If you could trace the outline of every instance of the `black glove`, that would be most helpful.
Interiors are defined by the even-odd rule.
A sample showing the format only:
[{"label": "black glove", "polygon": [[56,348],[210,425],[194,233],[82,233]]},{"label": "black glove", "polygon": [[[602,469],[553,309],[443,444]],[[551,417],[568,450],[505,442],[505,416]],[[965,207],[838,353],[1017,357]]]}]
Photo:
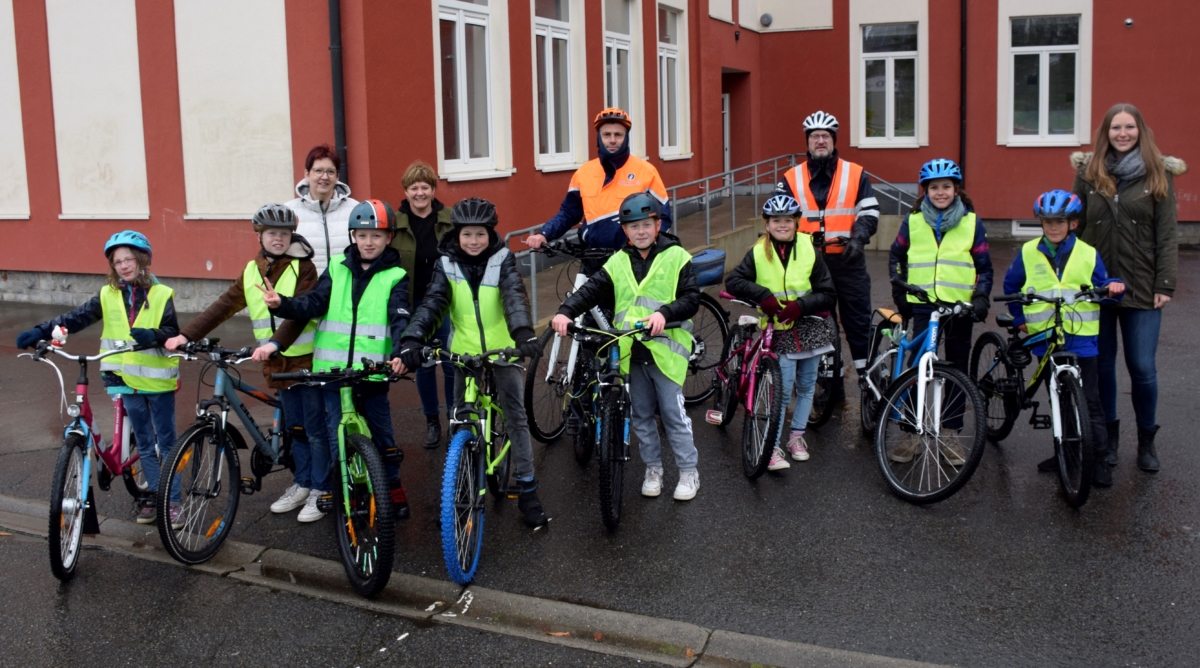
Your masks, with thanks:
[{"label": "black glove", "polygon": [[401,361],[407,369],[412,370],[420,369],[424,363],[424,357],[422,353],[422,345],[417,339],[407,339],[402,342],[400,354]]},{"label": "black glove", "polygon": [[131,331],[131,336],[139,346],[153,347],[157,342],[155,331],[151,329],[141,328],[133,328]]},{"label": "black glove", "polygon": [[538,342],[538,338],[535,336],[523,341],[518,341],[517,346],[522,356],[531,359],[541,351],[541,347]]},{"label": "black glove", "polygon": [[47,338],[44,333],[40,328],[33,328],[19,333],[16,340],[16,345],[18,349],[24,349],[31,348],[39,341]]},{"label": "black glove", "polygon": [[973,296],[971,302],[974,309],[974,318],[976,322],[986,322],[990,305],[990,301],[987,295],[978,294]]},{"label": "black glove", "polygon": [[893,290],[892,296],[898,312],[904,319],[911,319],[913,314],[913,304],[907,300],[907,293],[899,290]]},{"label": "black glove", "polygon": [[866,243],[858,237],[851,237],[847,243],[842,254],[843,261],[848,262],[854,262],[863,257],[863,249]]}]

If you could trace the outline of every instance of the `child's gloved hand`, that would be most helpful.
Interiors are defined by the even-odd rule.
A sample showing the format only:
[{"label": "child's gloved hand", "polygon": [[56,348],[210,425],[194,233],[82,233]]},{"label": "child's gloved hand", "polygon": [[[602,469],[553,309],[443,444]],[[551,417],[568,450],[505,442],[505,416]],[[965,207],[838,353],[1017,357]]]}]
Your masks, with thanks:
[{"label": "child's gloved hand", "polygon": [[990,301],[987,295],[975,295],[971,301],[974,311],[974,319],[978,322],[986,322],[990,305]]},{"label": "child's gloved hand", "polygon": [[157,342],[155,332],[154,330],[143,328],[133,328],[131,331],[131,336],[139,346],[146,346],[148,347],[156,345]]},{"label": "child's gloved hand", "polygon": [[785,324],[795,322],[802,314],[802,310],[798,301],[786,301],[783,308],[776,317],[777,321]]},{"label": "child's gloved hand", "polygon": [[531,358],[540,352],[541,348],[538,344],[538,338],[535,336],[518,343],[518,350],[520,351],[521,355],[527,358]]},{"label": "child's gloved hand", "polygon": [[759,310],[769,317],[774,317],[784,308],[773,294],[759,304]]},{"label": "child's gloved hand", "polygon": [[19,333],[16,340],[16,345],[18,349],[25,349],[30,348],[46,337],[40,328],[33,328]]},{"label": "child's gloved hand", "polygon": [[419,341],[414,339],[404,340],[400,353],[400,358],[404,367],[408,370],[413,370],[420,369],[424,363],[424,359],[422,353],[422,347]]}]

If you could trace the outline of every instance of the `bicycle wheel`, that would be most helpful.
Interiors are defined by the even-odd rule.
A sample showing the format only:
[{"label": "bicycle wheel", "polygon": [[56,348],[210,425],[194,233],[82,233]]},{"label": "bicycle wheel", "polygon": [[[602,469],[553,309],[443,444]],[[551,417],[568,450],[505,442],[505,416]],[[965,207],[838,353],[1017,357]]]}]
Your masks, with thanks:
[{"label": "bicycle wheel", "polygon": [[552,361],[550,356],[556,335],[549,327],[539,338],[539,352],[529,359],[524,390],[525,409],[531,435],[540,442],[547,444],[555,440],[562,434],[569,409],[569,395],[567,381],[567,364],[572,341],[568,338],[559,338],[559,350]]},{"label": "bicycle wheel", "polygon": [[[140,500],[150,492],[155,491],[150,489],[149,483],[146,480],[140,458],[122,470],[122,478],[128,493],[136,500]],[[130,437],[130,452],[136,452],[136,437],[131,432]]]},{"label": "bicycle wheel", "polygon": [[[960,371],[939,364],[933,367],[931,380],[924,385],[924,395],[920,397],[919,368],[915,367],[902,374],[886,392],[880,406],[876,436],[876,454],[883,476],[894,493],[909,502],[923,504],[944,500],[959,490],[970,478],[982,458],[985,442],[985,421],[981,398],[975,385]],[[923,407],[923,417],[918,421],[918,403]]]},{"label": "bicycle wheel", "polygon": [[336,531],[340,555],[348,578],[354,590],[364,597],[371,597],[383,589],[390,578],[394,560],[395,528],[389,481],[382,459],[372,441],[364,435],[354,434],[345,436],[346,478],[342,479],[339,464],[334,462],[335,479],[333,499],[337,514]]},{"label": "bicycle wheel", "polygon": [[595,449],[596,435],[595,422],[591,419],[590,415],[580,421],[580,425],[577,432],[573,438],[573,450],[575,459],[578,465],[585,468],[589,463]]},{"label": "bicycle wheel", "polygon": [[472,446],[474,437],[470,431],[464,430],[457,433],[452,440],[448,449],[442,484],[441,514],[440,519],[444,559],[450,577],[456,584],[465,585],[471,582],[477,569],[482,545],[484,517],[484,494],[481,482],[480,459]]},{"label": "bicycle wheel", "polygon": [[57,579],[68,582],[73,576],[81,549],[84,511],[87,491],[83,485],[83,466],[86,453],[86,443],[84,437],[78,434],[69,434],[63,443],[55,467],[50,502],[48,541],[51,570]]},{"label": "bicycle wheel", "polygon": [[995,444],[1004,440],[1011,432],[1019,412],[1015,396],[1021,391],[1020,382],[1015,370],[1006,360],[1007,344],[999,334],[990,331],[982,334],[976,341],[971,352],[970,365],[972,380],[977,384],[985,405],[987,439]]},{"label": "bicycle wheel", "polygon": [[755,386],[753,400],[753,413],[747,413],[743,420],[742,461],[744,476],[755,480],[765,472],[779,437],[779,432],[784,417],[782,379],[781,369],[777,360],[763,355],[759,360],[755,373]]},{"label": "bicycle wheel", "polygon": [[721,414],[721,421],[716,425],[723,429],[730,423],[736,413],[739,402],[738,396],[741,378],[741,354],[731,359],[730,355],[741,348],[746,339],[742,327],[738,326],[734,328],[730,335],[726,340],[721,355],[721,360],[728,360],[722,369],[727,380],[721,381],[714,373],[714,384],[713,409]]},{"label": "bicycle wheel", "polygon": [[[889,354],[892,340],[883,335],[884,326],[891,323],[883,322],[874,327],[868,355],[868,368],[874,367],[868,377],[882,395],[890,382],[894,363],[894,354]],[[860,422],[864,434],[873,435],[875,430],[878,408],[880,401],[873,390],[864,383],[860,395]],[[882,358],[877,367],[873,365]]]},{"label": "bicycle wheel", "polygon": [[694,405],[702,402],[711,396],[714,390],[713,381],[713,368],[723,360],[719,354],[729,333],[729,326],[726,312],[718,302],[706,293],[701,292],[699,310],[692,320],[693,351],[689,359],[688,371],[683,388],[686,405]]},{"label": "bicycle wheel", "polygon": [[1057,379],[1058,387],[1059,416],[1062,427],[1062,437],[1055,443],[1059,469],[1060,486],[1069,506],[1077,509],[1085,504],[1089,496],[1093,473],[1095,466],[1091,425],[1086,396],[1077,377],[1067,372],[1060,372]]},{"label": "bicycle wheel", "polygon": [[[194,425],[182,434],[169,455],[162,463],[156,501],[156,523],[164,546],[174,559],[185,564],[197,564],[208,560],[218,551],[232,528],[240,499],[240,465],[235,442],[229,435],[234,428],[227,426],[221,439],[213,422],[203,422]],[[179,495],[177,519],[171,519],[171,492]]]},{"label": "bicycle wheel", "polygon": [[842,361],[840,355],[840,329],[835,321],[835,332],[833,340],[834,350],[823,355],[818,366],[818,371],[813,400],[807,425],[807,429],[817,429],[828,422],[838,402],[836,398],[839,394],[840,387],[843,381],[842,374]]},{"label": "bicycle wheel", "polygon": [[599,492],[602,521],[607,528],[612,530],[617,528],[621,517],[623,488],[623,475],[626,426],[626,416],[621,405],[621,388],[610,388],[601,400],[600,409],[601,433],[598,445],[599,475]]}]

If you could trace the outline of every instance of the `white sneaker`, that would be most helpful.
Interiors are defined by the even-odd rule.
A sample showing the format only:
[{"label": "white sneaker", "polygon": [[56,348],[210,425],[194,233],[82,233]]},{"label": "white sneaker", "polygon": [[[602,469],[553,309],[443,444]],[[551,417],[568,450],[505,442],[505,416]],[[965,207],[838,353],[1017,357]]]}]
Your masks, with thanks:
[{"label": "white sneaker", "polygon": [[317,509],[317,500],[322,496],[322,491],[313,489],[309,492],[304,507],[298,515],[298,521],[302,523],[313,522],[322,519],[326,514]]},{"label": "white sneaker", "polygon": [[663,469],[661,467],[647,466],[645,476],[641,492],[643,496],[650,497],[657,497],[661,494],[662,490]]},{"label": "white sneaker", "polygon": [[687,501],[695,497],[699,487],[699,475],[697,470],[681,472],[678,484],[674,492],[674,500]]},{"label": "white sneaker", "polygon": [[277,514],[289,512],[304,505],[309,495],[309,489],[301,487],[295,483],[287,488],[287,489],[279,499],[270,506],[271,512]]},{"label": "white sneaker", "polygon": [[786,459],[783,452],[780,448],[776,447],[773,452],[771,459],[767,467],[769,471],[774,471],[786,469],[792,467]]}]

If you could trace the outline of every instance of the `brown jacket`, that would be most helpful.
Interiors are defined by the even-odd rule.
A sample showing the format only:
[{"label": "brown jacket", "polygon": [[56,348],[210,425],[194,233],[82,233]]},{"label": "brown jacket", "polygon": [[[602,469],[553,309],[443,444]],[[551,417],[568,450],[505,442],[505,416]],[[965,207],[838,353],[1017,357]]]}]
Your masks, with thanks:
[{"label": "brown jacket", "polygon": [[[202,313],[194,318],[179,332],[191,341],[199,340],[247,306],[243,276],[239,275],[225,292]],[[298,259],[299,274],[294,296],[304,295],[316,286],[319,276],[311,259],[313,251],[307,241],[299,235],[294,235],[292,244],[286,254],[291,258]],[[293,383],[271,381],[271,373],[291,372],[312,368],[312,355],[293,357],[275,355],[263,364],[262,370],[270,388],[282,389]],[[277,342],[285,349],[292,344],[306,326],[307,322],[284,320],[277,328],[272,340]],[[255,259],[259,272],[265,275],[274,285],[289,265],[290,261],[280,260],[271,265],[271,260],[261,251]]]}]

